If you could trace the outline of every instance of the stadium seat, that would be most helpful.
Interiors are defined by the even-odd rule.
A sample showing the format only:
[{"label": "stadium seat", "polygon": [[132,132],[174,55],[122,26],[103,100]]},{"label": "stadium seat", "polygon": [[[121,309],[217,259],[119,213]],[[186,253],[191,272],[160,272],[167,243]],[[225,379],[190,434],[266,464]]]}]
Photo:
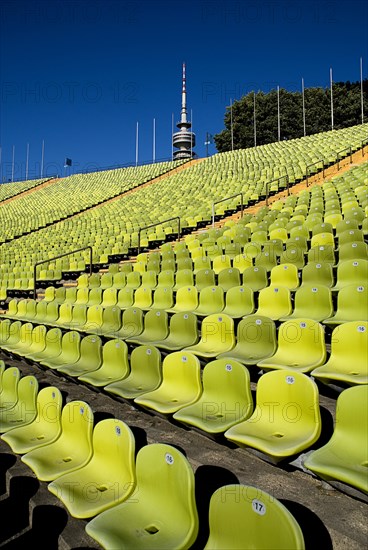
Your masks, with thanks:
[{"label": "stadium seat", "polygon": [[214,270],[210,269],[202,269],[195,273],[195,285],[198,291],[200,291],[204,288],[211,286],[215,286],[216,282],[215,281],[215,274]]},{"label": "stadium seat", "polygon": [[368,321],[368,292],[366,286],[352,284],[344,287],[338,292],[337,301],[337,309],[334,315],[324,320],[323,323],[333,326],[351,321]]},{"label": "stadium seat", "polygon": [[209,537],[204,550],[243,550],[247,548],[252,548],[266,550],[304,550],[305,546],[302,530],[294,517],[282,503],[268,493],[254,486],[238,485],[234,484],[221,487],[214,492],[210,500],[209,513]]},{"label": "stadium seat", "polygon": [[250,386],[249,372],[245,366],[231,359],[218,359],[208,363],[203,370],[203,392],[199,399],[194,404],[184,407],[174,414],[174,419],[189,425],[194,426],[208,433],[213,434],[224,432],[233,425],[249,417],[253,411],[253,404]]},{"label": "stadium seat", "polygon": [[162,380],[161,357],[160,351],[155,346],[149,346],[144,345],[133,348],[130,359],[130,371],[127,377],[119,381],[107,385],[104,389],[108,392],[126,399],[133,399],[143,394],[154,390],[160,385]]},{"label": "stadium seat", "polygon": [[290,290],[296,290],[299,286],[299,280],[298,271],[297,267],[293,264],[289,263],[283,263],[272,268],[270,275],[270,285],[277,287],[281,286],[285,286]]},{"label": "stadium seat", "polygon": [[258,316],[254,314],[246,317],[239,322],[237,330],[236,344],[234,348],[224,353],[219,354],[217,358],[226,358],[235,360],[246,365],[256,365],[260,360],[268,358],[275,353],[277,345],[276,336],[276,327],[274,321],[267,317]]},{"label": "stadium seat", "polygon": [[234,268],[231,268],[220,271],[218,274],[218,284],[226,293],[230,289],[237,286],[241,285],[240,273],[238,269]]},{"label": "stadium seat", "polygon": [[105,548],[118,548],[122,550],[126,550],[154,548],[161,549],[165,548],[187,550],[191,547],[196,539],[198,531],[198,518],[195,500],[195,483],[192,469],[188,461],[180,451],[170,445],[160,444],[151,444],[145,446],[138,452],[136,462],[136,475],[137,483],[135,492],[124,502],[98,515],[87,524],[86,530],[89,535]]},{"label": "stadium seat", "polygon": [[309,447],[318,440],[321,432],[321,424],[318,389],[315,383],[303,373],[290,370],[275,370],[262,375],[257,384],[256,401],[256,407],[254,413],[249,419],[237,424],[225,432],[225,437],[240,446],[256,449],[265,459],[275,463],[293,457]]},{"label": "stadium seat", "polygon": [[16,405],[18,398],[18,385],[20,377],[20,370],[16,367],[9,367],[3,372],[2,381],[2,390],[0,394],[0,414],[4,411],[12,409]]},{"label": "stadium seat", "polygon": [[294,301],[294,310],[289,316],[281,318],[280,321],[303,318],[308,318],[319,322],[329,317],[333,314],[333,306],[332,302],[331,291],[328,287],[321,285],[314,286],[306,284],[298,288],[295,294]]},{"label": "stadium seat", "polygon": [[92,443],[93,453],[90,461],[85,465],[70,473],[63,474],[48,485],[48,490],[60,499],[73,517],[82,518],[88,518],[96,515],[111,507],[115,506],[127,498],[133,491],[135,487],[135,465],[134,461],[135,443],[134,435],[126,424],[120,420],[114,419],[105,419],[97,423],[93,432]]},{"label": "stadium seat", "polygon": [[136,336],[142,333],[143,329],[143,311],[138,308],[129,307],[123,311],[121,328],[117,331],[107,335],[108,337],[115,338],[125,339]]},{"label": "stadium seat", "polygon": [[[310,453],[303,461],[303,465],[330,484],[351,494],[351,488],[355,489],[363,494],[366,502],[368,493],[368,483],[367,470],[368,456],[366,440],[368,428],[368,393],[366,385],[347,388],[338,396],[336,408],[336,420],[333,434],[330,440],[322,447]],[[354,492],[352,496],[358,496]]]},{"label": "stadium seat", "polygon": [[52,443],[59,437],[61,430],[61,420],[62,398],[60,390],[53,386],[47,386],[39,391],[37,398],[37,415],[32,422],[24,426],[14,428],[0,437],[11,447],[12,451],[18,454],[24,454],[36,448]]},{"label": "stadium seat", "polygon": [[292,308],[290,290],[285,286],[275,286],[271,285],[259,291],[258,302],[258,308],[255,313],[258,316],[268,317],[274,320],[278,320],[292,313]]},{"label": "stadium seat", "polygon": [[141,345],[146,344],[150,344],[155,341],[160,341],[166,338],[168,334],[168,314],[163,310],[151,310],[146,313],[144,320],[144,328],[142,332],[138,335],[126,338],[127,341],[132,343]]},{"label": "stadium seat", "polygon": [[64,474],[80,468],[90,461],[92,454],[92,442],[93,414],[91,409],[87,403],[80,401],[71,401],[64,406],[61,417],[61,424],[62,428],[60,437],[53,442],[49,444],[31,451],[22,456],[22,461],[30,467],[40,481],[51,481]]},{"label": "stadium seat", "polygon": [[213,358],[222,353],[230,351],[235,345],[234,322],[232,318],[226,315],[220,314],[214,314],[208,316],[203,319],[201,327],[201,339],[196,345],[185,348],[185,351],[193,353],[201,357]]},{"label": "stadium seat", "polygon": [[195,402],[200,396],[202,392],[202,388],[200,372],[200,363],[197,357],[191,353],[184,351],[180,351],[171,353],[165,357],[162,367],[162,383],[157,389],[135,398],[136,403],[146,408],[151,409],[163,414],[172,414],[181,408]]},{"label": "stadium seat", "polygon": [[37,413],[36,406],[36,401],[38,390],[38,380],[33,376],[28,375],[21,378],[18,383],[17,390],[17,400],[14,406],[10,409],[6,408],[7,409],[0,408],[0,433],[4,433],[17,427],[24,426],[32,422],[35,418]]},{"label": "stadium seat", "polygon": [[100,368],[102,359],[102,342],[100,337],[95,335],[90,335],[83,338],[80,343],[80,357],[74,364],[66,364],[57,367],[58,372],[75,377],[94,371]]},{"label": "stadium seat", "polygon": [[194,312],[196,315],[205,317],[209,315],[221,312],[224,308],[225,302],[224,297],[224,293],[223,289],[219,286],[210,286],[202,289],[199,294],[199,300],[198,305]]},{"label": "stadium seat", "polygon": [[351,385],[364,384],[368,384],[368,366],[367,362],[368,352],[368,342],[367,337],[368,327],[368,323],[363,321],[356,321],[344,323],[338,326],[333,330],[331,338],[331,353],[326,363],[314,369],[312,373],[313,377],[322,382],[329,384],[333,382]]},{"label": "stadium seat", "polygon": [[252,289],[248,287],[244,286],[235,286],[226,291],[226,300],[224,310],[223,308],[222,313],[234,318],[240,318],[244,316],[249,315],[254,312],[254,298]]},{"label": "stadium seat", "polygon": [[169,327],[169,334],[165,339],[152,342],[152,345],[168,351],[178,351],[186,347],[197,344],[199,338],[197,324],[197,318],[195,314],[190,312],[184,313],[176,313],[171,317]]},{"label": "stadium seat", "polygon": [[61,353],[54,355],[45,354],[44,359],[41,352],[38,362],[42,365],[52,369],[57,369],[62,366],[75,364],[80,359],[80,347],[81,335],[76,331],[68,331],[62,336],[61,345]]},{"label": "stadium seat", "polygon": [[129,373],[128,352],[128,348],[126,343],[118,338],[114,340],[110,340],[103,345],[102,352],[102,359],[101,366],[97,369],[77,377],[82,381],[97,387],[103,386],[122,379],[126,377]]},{"label": "stadium seat", "polygon": [[167,311],[174,313],[179,312],[187,312],[193,311],[197,308],[198,304],[198,289],[194,286],[183,286],[178,289],[176,293],[175,305]]},{"label": "stadium seat", "polygon": [[268,278],[267,271],[264,267],[260,266],[260,267],[255,266],[247,268],[243,271],[242,281],[243,279],[243,285],[251,288],[255,292],[267,287],[268,283]]},{"label": "stadium seat", "polygon": [[334,282],[333,271],[331,263],[326,263],[308,262],[302,270],[302,286],[306,284],[314,286],[324,285],[330,288],[333,286]]},{"label": "stadium seat", "polygon": [[353,284],[357,286],[363,281],[368,281],[368,260],[356,259],[358,260],[350,260],[340,261],[337,267],[336,285],[332,287],[331,291],[337,291],[346,286]]}]

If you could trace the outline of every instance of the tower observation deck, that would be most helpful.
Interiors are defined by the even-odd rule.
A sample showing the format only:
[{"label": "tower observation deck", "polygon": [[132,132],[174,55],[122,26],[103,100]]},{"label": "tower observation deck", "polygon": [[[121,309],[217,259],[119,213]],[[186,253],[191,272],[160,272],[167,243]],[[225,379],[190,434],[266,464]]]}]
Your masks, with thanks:
[{"label": "tower observation deck", "polygon": [[173,146],[179,150],[174,151],[173,156],[175,160],[191,158],[195,155],[193,149],[195,145],[195,134],[189,130],[192,125],[187,116],[186,97],[186,68],[184,62],[183,66],[182,81],[182,100],[181,117],[180,122],[177,123],[177,127],[180,131],[173,133]]}]

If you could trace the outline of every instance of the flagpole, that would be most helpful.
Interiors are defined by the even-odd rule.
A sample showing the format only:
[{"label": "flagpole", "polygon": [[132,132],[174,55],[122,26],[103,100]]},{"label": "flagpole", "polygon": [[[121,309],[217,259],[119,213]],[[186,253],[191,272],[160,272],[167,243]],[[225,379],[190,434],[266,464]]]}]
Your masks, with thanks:
[{"label": "flagpole", "polygon": [[233,129],[233,125],[232,108],[232,98],[230,98],[230,109],[231,127],[231,148],[232,152],[234,148]]},{"label": "flagpole", "polygon": [[254,124],[254,146],[255,148],[257,144],[256,129],[256,95],[254,90],[253,112]]},{"label": "flagpole", "polygon": [[12,152],[12,167],[11,180],[13,183],[14,179],[14,170],[15,154],[15,145],[13,145]]},{"label": "flagpole", "polygon": [[278,141],[280,141],[281,137],[280,119],[280,93],[279,95],[280,89],[278,85],[277,88],[277,102],[278,120]]},{"label": "flagpole", "polygon": [[302,100],[303,118],[303,132],[304,138],[306,135],[306,126],[305,107],[305,93],[304,82],[304,78],[302,78]]},{"label": "flagpole", "polygon": [[364,109],[363,90],[363,61],[361,56],[360,58],[360,71],[361,97],[361,115],[362,125],[364,122]]},{"label": "flagpole", "polygon": [[155,163],[156,157],[156,135],[155,137],[156,129],[156,120],[154,117],[153,122],[153,163]]},{"label": "flagpole", "polygon": [[137,120],[136,127],[136,157],[135,164],[137,167],[138,163],[138,149],[139,131],[139,124]]},{"label": "flagpole", "polygon": [[44,139],[42,142],[42,148],[41,165],[41,175],[40,173],[41,178],[43,177],[44,163]]},{"label": "flagpole", "polygon": [[25,179],[28,180],[28,175],[29,159],[29,143],[27,143],[27,147],[26,160],[26,174]]},{"label": "flagpole", "polygon": [[333,81],[332,72],[332,68],[330,68],[330,90],[331,108],[331,129],[334,130],[334,120],[333,103]]}]

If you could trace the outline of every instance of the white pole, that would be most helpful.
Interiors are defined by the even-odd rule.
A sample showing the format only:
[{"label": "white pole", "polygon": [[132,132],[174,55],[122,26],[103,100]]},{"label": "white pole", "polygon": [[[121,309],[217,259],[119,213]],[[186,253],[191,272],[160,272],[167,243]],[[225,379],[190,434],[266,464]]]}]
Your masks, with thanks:
[{"label": "white pole", "polygon": [[333,83],[332,68],[330,68],[330,89],[331,107],[331,129],[334,130],[334,120],[333,101]]},{"label": "white pole", "polygon": [[257,143],[256,134],[256,95],[254,91],[253,113],[254,119],[254,145],[256,148]]},{"label": "white pole", "polygon": [[43,177],[44,163],[44,139],[42,142],[42,148],[41,165],[41,178]]},{"label": "white pole", "polygon": [[136,158],[135,163],[137,167],[138,164],[138,149],[139,131],[139,124],[137,121],[136,126]]},{"label": "white pole", "polygon": [[27,143],[27,147],[26,162],[26,174],[25,179],[28,180],[28,175],[29,159],[29,143]]},{"label": "white pole", "polygon": [[155,136],[156,130],[156,120],[154,117],[153,122],[153,163],[155,163],[156,157],[156,134]]},{"label": "white pole", "polygon": [[15,147],[13,144],[12,153],[12,167],[11,180],[13,183],[14,177],[14,170],[15,154]]},{"label": "white pole", "polygon": [[232,99],[230,99],[230,108],[231,126],[231,148],[233,152],[234,146],[233,126],[232,109]]},{"label": "white pole", "polygon": [[278,85],[277,88],[277,102],[278,120],[278,141],[280,141],[281,137],[280,117],[280,96],[279,94],[280,90]]},{"label": "white pole", "polygon": [[306,126],[305,107],[305,93],[304,82],[304,78],[302,78],[302,100],[303,118],[303,132],[304,138],[306,135]]},{"label": "white pole", "polygon": [[174,146],[173,142],[174,128],[174,113],[172,113],[172,162],[174,159]]},{"label": "white pole", "polygon": [[363,92],[363,61],[361,56],[360,61],[360,72],[361,90],[361,115],[362,125],[364,122],[364,111]]}]

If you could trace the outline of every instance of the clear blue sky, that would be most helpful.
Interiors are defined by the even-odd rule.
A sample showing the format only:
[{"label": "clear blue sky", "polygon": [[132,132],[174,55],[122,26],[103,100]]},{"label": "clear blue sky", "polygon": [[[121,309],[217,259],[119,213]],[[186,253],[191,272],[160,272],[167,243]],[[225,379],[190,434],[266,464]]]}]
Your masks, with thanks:
[{"label": "clear blue sky", "polygon": [[[225,106],[251,90],[269,90],[279,85],[291,90],[300,89],[302,75],[306,86],[328,86],[330,66],[335,81],[359,80],[359,58],[363,57],[364,75],[366,79],[368,64],[368,3],[364,0],[336,1],[293,0],[204,0],[181,2],[162,0],[129,1],[120,0],[2,0],[0,6],[1,86],[0,139],[3,175],[11,172],[13,144],[15,148],[15,178],[24,176],[27,142],[30,146],[29,171],[31,175],[40,168],[42,140],[45,140],[45,171],[63,173],[64,157],[72,158],[75,170],[88,167],[101,167],[135,161],[135,131],[139,121],[139,162],[152,159],[152,118],[156,119],[156,158],[171,157],[171,125],[173,112],[175,123],[179,120],[181,95],[181,65],[184,60],[187,65],[188,107],[193,113],[193,129],[197,136],[197,154],[204,157],[206,132],[214,134],[222,130]],[[210,153],[216,152],[212,144]]]}]

